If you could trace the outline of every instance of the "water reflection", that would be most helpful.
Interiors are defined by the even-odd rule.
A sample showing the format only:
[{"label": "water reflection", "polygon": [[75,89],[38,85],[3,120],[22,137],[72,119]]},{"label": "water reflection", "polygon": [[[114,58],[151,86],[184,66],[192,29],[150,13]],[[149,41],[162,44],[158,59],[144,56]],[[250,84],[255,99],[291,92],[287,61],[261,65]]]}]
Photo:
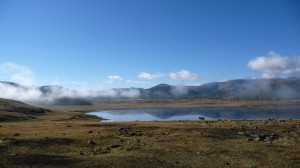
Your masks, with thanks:
[{"label": "water reflection", "polygon": [[119,121],[137,121],[135,120],[144,121],[152,121],[156,120],[160,121],[177,120],[197,120],[201,116],[208,120],[227,119],[266,119],[270,118],[279,119],[300,119],[300,106],[295,106],[293,107],[281,107],[271,108],[267,107],[255,108],[241,108],[219,107],[195,108],[145,108],[131,109],[109,110],[96,111],[92,112],[86,114],[91,115],[95,115],[106,119],[108,119],[104,121],[112,121],[110,122]]}]

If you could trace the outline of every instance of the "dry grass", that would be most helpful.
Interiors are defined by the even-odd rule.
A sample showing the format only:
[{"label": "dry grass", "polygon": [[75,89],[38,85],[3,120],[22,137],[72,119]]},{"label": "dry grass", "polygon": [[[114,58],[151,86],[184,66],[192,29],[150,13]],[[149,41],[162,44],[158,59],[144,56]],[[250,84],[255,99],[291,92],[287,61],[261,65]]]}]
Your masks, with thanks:
[{"label": "dry grass", "polygon": [[[164,104],[152,103],[108,102],[104,103],[99,102],[94,106],[55,107],[50,109],[54,111],[38,117],[31,121],[7,122],[0,122],[0,163],[0,167],[124,167],[238,167],[300,167],[300,133],[300,120],[294,120],[282,122],[276,121],[261,121],[257,120],[247,121],[212,121],[207,124],[203,121],[145,122],[100,123],[99,119],[82,117],[83,112],[98,109],[148,107],[160,107]],[[247,137],[238,134],[242,131],[258,134],[268,134],[275,133],[279,135],[279,139],[271,143],[262,141],[247,141]],[[201,102],[194,101],[189,104],[183,102],[165,102],[164,107],[198,107],[206,103],[216,105],[218,101],[214,102],[205,101]],[[232,106],[234,102],[218,102],[223,105]],[[236,102],[243,107],[248,102]],[[4,138],[14,138],[18,141],[11,140],[3,141]],[[87,143],[91,139],[95,144]],[[290,102],[285,104],[290,105]]]},{"label": "dry grass", "polygon": [[[299,151],[300,139],[295,135],[300,135],[300,129],[296,127],[300,122],[299,120],[283,122],[269,122],[264,124],[260,121],[217,121],[211,122],[206,125],[203,121],[175,122],[135,122],[113,123],[103,123],[87,121],[50,121],[46,122],[38,121],[29,122],[1,123],[0,132],[0,138],[16,138],[18,142],[10,141],[5,141],[0,143],[0,164],[3,167],[37,167],[41,166],[48,167],[155,167],[224,167],[224,163],[228,162],[231,167],[246,167],[251,164],[258,167],[300,167],[300,155]],[[269,134],[274,133],[278,134],[280,138],[272,143],[260,141],[254,141],[248,142],[246,137],[238,134],[241,131],[246,131]],[[93,140],[96,144],[88,144],[88,140]],[[253,130],[256,125],[258,130]],[[17,133],[21,135],[16,136]]]}]

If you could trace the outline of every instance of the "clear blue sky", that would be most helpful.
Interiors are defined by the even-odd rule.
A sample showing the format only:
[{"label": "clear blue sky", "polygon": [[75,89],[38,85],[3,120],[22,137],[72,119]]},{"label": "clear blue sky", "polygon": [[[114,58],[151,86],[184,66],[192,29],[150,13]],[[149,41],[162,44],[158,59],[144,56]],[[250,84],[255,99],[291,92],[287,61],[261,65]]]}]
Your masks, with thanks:
[{"label": "clear blue sky", "polygon": [[[273,51],[284,56],[300,56],[300,1],[296,0],[196,0],[60,0],[0,0],[0,63],[10,62],[21,66],[25,66],[34,72],[37,84],[47,84],[56,83],[73,88],[83,87],[78,83],[91,87],[149,87],[159,83],[182,84],[196,85],[201,83],[239,78],[260,77],[259,73],[251,71],[247,66],[248,62],[255,57],[266,55],[269,51]],[[169,73],[176,73],[182,70],[187,70],[198,78],[190,80],[173,80],[169,77]],[[160,73],[160,78],[149,80],[137,77],[140,72],[155,74]],[[9,76],[1,75],[0,80],[8,80]],[[108,79],[109,75],[116,76],[113,81]]]}]

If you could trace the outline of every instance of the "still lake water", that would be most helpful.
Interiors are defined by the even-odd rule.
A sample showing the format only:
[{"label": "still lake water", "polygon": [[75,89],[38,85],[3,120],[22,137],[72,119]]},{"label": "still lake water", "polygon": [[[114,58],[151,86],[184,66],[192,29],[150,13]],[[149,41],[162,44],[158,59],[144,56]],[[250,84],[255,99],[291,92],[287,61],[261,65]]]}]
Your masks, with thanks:
[{"label": "still lake water", "polygon": [[291,107],[253,107],[249,108],[231,107],[213,107],[191,108],[141,108],[131,109],[109,110],[101,110],[87,113],[87,115],[95,115],[102,118],[106,119],[105,122],[131,121],[137,121],[135,120],[144,121],[156,121],[154,120],[162,121],[185,120],[197,120],[201,117],[203,117],[207,120],[228,119],[270,119],[268,118],[277,119],[300,119],[300,106],[295,106]]}]

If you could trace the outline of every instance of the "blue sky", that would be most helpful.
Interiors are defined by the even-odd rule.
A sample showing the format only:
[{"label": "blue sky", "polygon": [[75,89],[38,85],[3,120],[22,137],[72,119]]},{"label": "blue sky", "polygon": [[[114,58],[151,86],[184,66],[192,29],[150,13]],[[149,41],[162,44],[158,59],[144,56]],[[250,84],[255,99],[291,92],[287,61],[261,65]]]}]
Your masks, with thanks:
[{"label": "blue sky", "polygon": [[[209,82],[241,78],[287,76],[300,74],[297,69],[300,59],[300,2],[296,0],[215,0],[206,1],[194,0],[80,0],[0,0],[0,67],[0,80],[7,80],[38,85],[53,84],[59,84],[72,88],[90,87],[95,88],[132,87],[140,87],[147,88],[160,83],[196,85]],[[291,64],[297,68],[290,69]],[[251,59],[255,64],[250,65]],[[256,59],[259,55],[262,59]]]}]

